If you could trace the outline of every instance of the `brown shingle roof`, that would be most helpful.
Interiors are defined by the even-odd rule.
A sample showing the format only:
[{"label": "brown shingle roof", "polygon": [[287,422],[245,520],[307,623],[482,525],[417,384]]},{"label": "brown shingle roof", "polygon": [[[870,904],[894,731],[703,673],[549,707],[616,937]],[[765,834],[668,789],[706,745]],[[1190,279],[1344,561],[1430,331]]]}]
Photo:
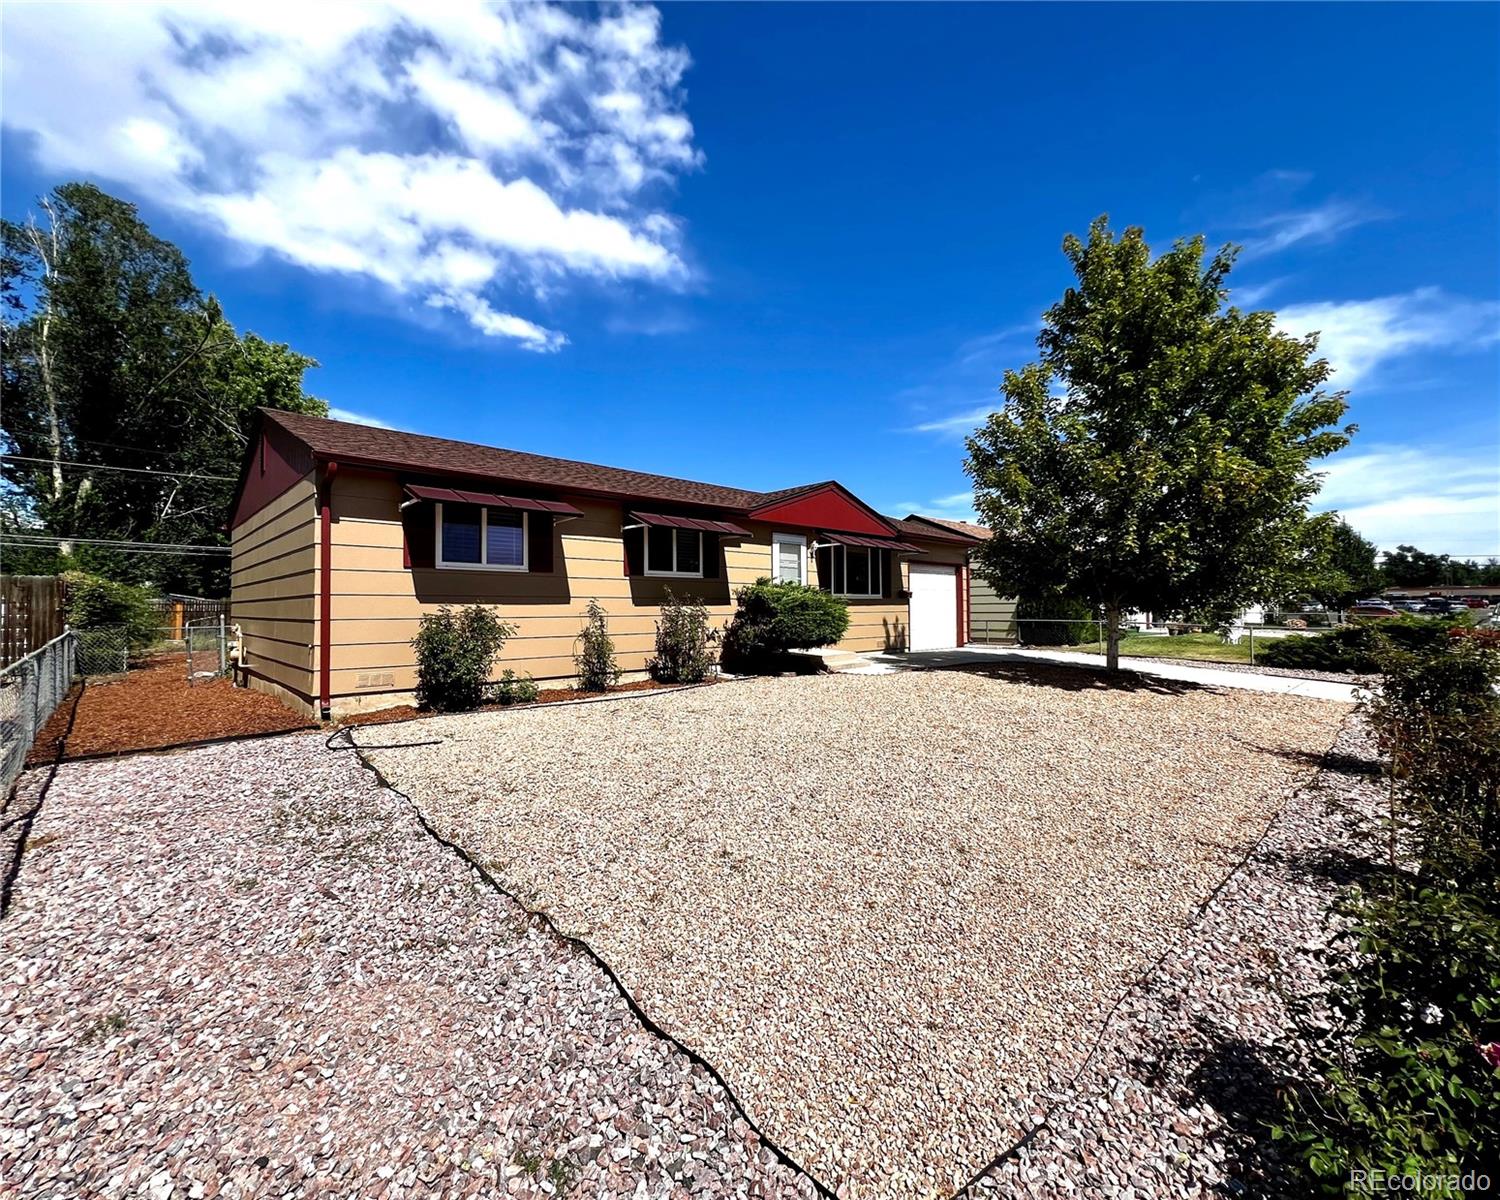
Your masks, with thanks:
[{"label": "brown shingle roof", "polygon": [[382,428],[273,410],[263,410],[264,419],[274,422],[308,446],[315,455],[345,462],[450,476],[471,476],[555,489],[647,499],[744,511],[802,490],[807,486],[768,493],[746,490]]},{"label": "brown shingle roof", "polygon": [[950,533],[960,535],[963,540],[985,540],[991,536],[991,530],[969,522],[924,516],[919,514],[911,514],[906,518],[895,522],[904,532],[921,536],[944,536],[944,529]]}]

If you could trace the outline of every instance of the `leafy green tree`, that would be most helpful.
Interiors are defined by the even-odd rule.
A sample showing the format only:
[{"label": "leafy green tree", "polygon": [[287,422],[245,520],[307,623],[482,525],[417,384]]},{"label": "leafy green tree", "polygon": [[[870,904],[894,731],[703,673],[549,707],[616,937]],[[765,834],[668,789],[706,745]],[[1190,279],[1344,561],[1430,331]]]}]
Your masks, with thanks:
[{"label": "leafy green tree", "polygon": [[1482,564],[1472,560],[1455,559],[1449,556],[1423,552],[1414,546],[1402,544],[1386,555],[1380,571],[1387,585],[1408,587],[1489,586],[1500,584],[1500,564],[1493,558]]},{"label": "leafy green tree", "polygon": [[88,545],[88,538],[214,546],[226,543],[222,532],[254,410],[261,405],[323,415],[327,405],[302,391],[302,374],[316,361],[251,334],[239,336],[213,299],[198,291],[181,250],[151,233],[132,206],[88,184],[69,182],[40,200],[41,219],[0,223],[0,315],[4,345],[0,369],[6,400],[0,419],[7,457],[0,465],[4,528],[59,539],[57,552],[25,551],[20,563],[8,546],[7,569],[54,570],[73,566],[130,582],[151,581],[166,590],[221,595],[228,585],[225,557],[111,551]]},{"label": "leafy green tree", "polygon": [[1240,606],[1306,589],[1326,552],[1332,517],[1309,518],[1305,505],[1319,488],[1309,463],[1345,446],[1354,428],[1332,429],[1345,413],[1344,393],[1323,391],[1331,367],[1315,357],[1316,337],[1296,338],[1274,329],[1274,314],[1223,308],[1235,250],[1225,246],[1205,265],[1203,238],[1181,241],[1154,259],[1138,227],[1116,238],[1100,216],[1085,243],[1070,234],[1062,246],[1078,280],[1047,313],[1038,340],[1040,360],[1004,375],[1004,406],[969,438],[966,469],[974,480],[979,518],[994,534],[975,554],[980,569],[1002,594],[1066,596],[1102,607],[1107,620],[1108,666],[1118,668],[1119,617],[1131,610],[1163,612]]},{"label": "leafy green tree", "polygon": [[1310,594],[1321,603],[1333,608],[1345,608],[1359,599],[1379,593],[1386,583],[1377,562],[1377,548],[1373,542],[1363,537],[1344,520],[1337,519],[1329,525],[1327,551],[1324,567],[1309,589]]}]

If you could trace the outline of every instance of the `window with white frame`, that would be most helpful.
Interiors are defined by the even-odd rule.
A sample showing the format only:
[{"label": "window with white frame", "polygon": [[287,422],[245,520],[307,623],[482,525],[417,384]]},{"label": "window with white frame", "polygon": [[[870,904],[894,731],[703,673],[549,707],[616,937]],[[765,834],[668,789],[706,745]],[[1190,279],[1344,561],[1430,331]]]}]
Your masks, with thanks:
[{"label": "window with white frame", "polygon": [[518,510],[439,502],[436,506],[437,540],[436,565],[441,568],[508,571],[524,571],[528,569],[527,546],[527,513]]},{"label": "window with white frame", "polygon": [[832,593],[846,598],[861,599],[877,598],[884,595],[885,578],[884,573],[885,555],[880,548],[856,547],[837,544],[827,547],[830,578],[826,583]]},{"label": "window with white frame", "polygon": [[782,583],[789,582],[803,584],[807,583],[807,566],[806,562],[807,546],[806,538],[800,534],[774,533],[772,542],[773,558],[773,581]]},{"label": "window with white frame", "polygon": [[646,552],[645,575],[652,576],[703,577],[702,532],[695,530],[679,529],[662,526],[651,526],[646,529]]}]

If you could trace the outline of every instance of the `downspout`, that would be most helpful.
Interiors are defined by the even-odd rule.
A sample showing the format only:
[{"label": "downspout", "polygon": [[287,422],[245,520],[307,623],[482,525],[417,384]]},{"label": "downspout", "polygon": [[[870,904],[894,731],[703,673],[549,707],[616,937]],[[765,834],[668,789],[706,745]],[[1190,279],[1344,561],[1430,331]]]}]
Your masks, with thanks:
[{"label": "downspout", "polygon": [[319,624],[320,630],[319,677],[320,716],[325,721],[331,718],[331,514],[331,501],[332,483],[338,471],[338,462],[329,460],[324,466],[320,511],[320,569]]}]

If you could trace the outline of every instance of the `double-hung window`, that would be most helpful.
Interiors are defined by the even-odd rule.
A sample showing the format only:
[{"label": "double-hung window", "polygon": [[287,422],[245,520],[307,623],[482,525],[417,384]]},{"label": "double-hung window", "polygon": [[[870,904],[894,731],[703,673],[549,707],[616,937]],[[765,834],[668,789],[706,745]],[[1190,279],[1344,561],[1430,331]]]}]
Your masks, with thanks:
[{"label": "double-hung window", "polygon": [[700,531],[662,526],[651,526],[646,529],[646,552],[645,575],[653,576],[701,577],[703,573],[703,535]]},{"label": "double-hung window", "polygon": [[521,511],[483,506],[441,502],[436,504],[437,538],[436,566],[443,568],[507,571],[524,571],[528,570],[527,547],[527,514]]},{"label": "double-hung window", "polygon": [[885,580],[884,575],[885,554],[880,548],[874,548],[834,545],[828,548],[831,579],[826,584],[834,594],[848,598],[861,599],[877,598],[884,595]]},{"label": "double-hung window", "polygon": [[791,582],[805,584],[807,580],[807,568],[806,564],[807,548],[806,538],[802,535],[786,533],[774,533],[772,540],[772,553],[773,581],[781,583]]}]

